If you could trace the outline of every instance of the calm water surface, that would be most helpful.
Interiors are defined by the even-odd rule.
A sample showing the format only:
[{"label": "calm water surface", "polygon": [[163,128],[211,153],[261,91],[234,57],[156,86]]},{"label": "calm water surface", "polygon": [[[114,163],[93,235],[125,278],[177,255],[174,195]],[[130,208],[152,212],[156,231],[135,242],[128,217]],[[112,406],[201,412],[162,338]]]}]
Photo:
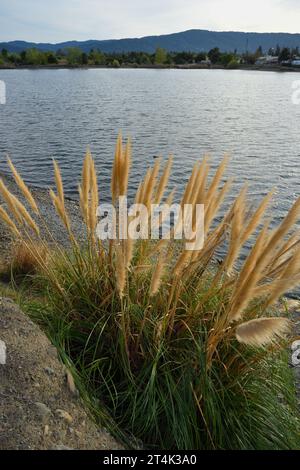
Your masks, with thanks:
[{"label": "calm water surface", "polygon": [[99,69],[93,70],[0,70],[0,80],[6,81],[7,93],[7,104],[0,106],[0,171],[6,171],[5,154],[9,153],[28,182],[36,186],[43,187],[53,183],[51,158],[55,157],[61,165],[67,191],[70,196],[75,197],[78,176],[86,147],[89,143],[98,165],[102,200],[108,200],[110,173],[116,136],[119,129],[132,136],[134,166],[130,186],[131,192],[157,154],[166,157],[173,152],[175,159],[172,181],[180,192],[195,161],[208,152],[211,156],[212,166],[217,166],[225,152],[231,155],[229,173],[235,177],[237,189],[248,180],[253,201],[273,187],[277,187],[277,200],[274,213],[279,218],[300,192],[300,105],[292,105],[292,82],[300,79],[298,73],[286,73],[208,70],[124,70]]}]

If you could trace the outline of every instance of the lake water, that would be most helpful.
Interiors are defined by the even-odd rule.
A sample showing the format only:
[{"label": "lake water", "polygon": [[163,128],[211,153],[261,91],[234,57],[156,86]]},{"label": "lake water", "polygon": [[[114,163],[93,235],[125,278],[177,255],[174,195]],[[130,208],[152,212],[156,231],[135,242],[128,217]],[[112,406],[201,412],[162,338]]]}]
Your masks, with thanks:
[{"label": "lake water", "polygon": [[250,193],[253,201],[273,187],[277,186],[277,200],[274,214],[280,218],[300,192],[300,106],[292,103],[292,85],[295,80],[300,80],[300,74],[253,71],[193,70],[92,69],[88,70],[0,70],[0,80],[5,80],[7,92],[7,104],[0,106],[0,170],[6,172],[5,154],[9,153],[28,183],[41,187],[47,186],[53,182],[51,157],[55,157],[60,162],[68,196],[75,197],[78,177],[86,147],[89,143],[98,165],[102,200],[108,200],[111,168],[116,137],[119,129],[132,136],[134,168],[131,176],[130,189],[134,188],[156,155],[166,157],[173,152],[175,159],[172,180],[180,192],[189,175],[194,162],[208,152],[211,156],[212,166],[216,166],[226,151],[232,156],[228,173],[235,177],[237,191],[246,180],[250,185]]}]

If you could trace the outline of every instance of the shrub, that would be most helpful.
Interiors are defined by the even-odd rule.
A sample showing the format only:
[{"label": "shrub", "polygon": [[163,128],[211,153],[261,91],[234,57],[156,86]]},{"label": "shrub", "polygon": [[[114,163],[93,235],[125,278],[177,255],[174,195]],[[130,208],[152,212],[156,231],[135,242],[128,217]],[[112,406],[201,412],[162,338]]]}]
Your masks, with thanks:
[{"label": "shrub", "polygon": [[12,246],[10,256],[3,264],[0,271],[0,279],[5,282],[13,281],[18,284],[23,281],[25,277],[32,276],[38,273],[40,264],[37,257],[42,258],[46,261],[48,250],[45,246],[40,246],[38,242],[32,243],[28,240],[28,241],[19,240]]},{"label": "shrub", "polygon": [[[79,192],[81,213],[86,225],[86,244],[80,245],[72,229],[72,224],[65,208],[63,185],[58,165],[54,163],[57,192],[49,191],[53,203],[70,239],[71,249],[58,248],[48,258],[47,264],[37,251],[36,259],[44,279],[48,302],[41,309],[53,339],[62,345],[89,389],[100,400],[99,406],[116,426],[128,435],[142,440],[145,446],[171,449],[290,449],[299,447],[299,423],[295,404],[293,383],[285,355],[286,337],[290,329],[289,319],[278,316],[273,306],[286,290],[299,284],[300,276],[299,234],[295,228],[300,209],[299,198],[276,229],[265,216],[272,194],[268,194],[254,211],[250,211],[247,202],[247,186],[243,188],[229,209],[219,217],[224,199],[231,185],[231,180],[222,183],[227,163],[226,157],[210,180],[208,159],[195,164],[181,201],[181,205],[203,203],[205,207],[205,242],[202,250],[186,251],[184,243],[170,240],[120,240],[101,243],[95,236],[98,187],[94,162],[89,151],[85,158]],[[10,161],[16,181],[36,216],[31,216],[23,204],[1,182],[0,191],[10,210],[10,215],[2,208],[0,214],[15,235],[28,245],[34,236],[40,238],[39,222],[42,218],[34,199]],[[146,174],[137,191],[136,201],[147,205],[164,200],[172,162],[170,158],[159,176],[160,159]],[[119,195],[126,195],[131,157],[130,142],[124,147],[119,135],[112,174],[112,199],[115,204]],[[250,241],[252,246],[243,264],[237,263],[242,249]],[[225,243],[226,253],[221,263],[215,263],[216,252]],[[171,205],[174,191],[166,195],[166,203]]]}]

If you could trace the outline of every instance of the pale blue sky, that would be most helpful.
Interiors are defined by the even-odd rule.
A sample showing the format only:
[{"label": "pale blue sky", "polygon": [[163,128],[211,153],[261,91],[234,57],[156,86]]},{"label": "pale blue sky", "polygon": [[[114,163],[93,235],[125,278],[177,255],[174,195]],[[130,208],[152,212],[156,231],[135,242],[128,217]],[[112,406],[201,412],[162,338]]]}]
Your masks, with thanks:
[{"label": "pale blue sky", "polygon": [[0,0],[0,41],[19,39],[38,42],[59,42],[67,40],[103,39],[129,37],[137,37],[155,34],[162,34],[181,31],[193,28],[219,30],[255,31],[262,32],[300,32],[300,0]]}]

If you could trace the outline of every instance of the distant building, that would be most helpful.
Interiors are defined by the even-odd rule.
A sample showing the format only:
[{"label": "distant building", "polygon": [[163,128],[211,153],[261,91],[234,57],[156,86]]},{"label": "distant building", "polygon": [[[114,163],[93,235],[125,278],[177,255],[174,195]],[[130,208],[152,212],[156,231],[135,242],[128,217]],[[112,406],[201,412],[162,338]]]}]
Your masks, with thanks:
[{"label": "distant building", "polygon": [[205,60],[201,60],[200,63],[200,64],[209,66],[211,65],[211,61],[207,58]]},{"label": "distant building", "polygon": [[258,58],[255,63],[255,65],[263,65],[278,64],[278,56],[274,56],[266,55],[268,56],[263,56]]},{"label": "distant building", "polygon": [[296,67],[300,66],[300,57],[294,57],[296,58],[292,59],[291,64],[292,66],[296,66]]}]

